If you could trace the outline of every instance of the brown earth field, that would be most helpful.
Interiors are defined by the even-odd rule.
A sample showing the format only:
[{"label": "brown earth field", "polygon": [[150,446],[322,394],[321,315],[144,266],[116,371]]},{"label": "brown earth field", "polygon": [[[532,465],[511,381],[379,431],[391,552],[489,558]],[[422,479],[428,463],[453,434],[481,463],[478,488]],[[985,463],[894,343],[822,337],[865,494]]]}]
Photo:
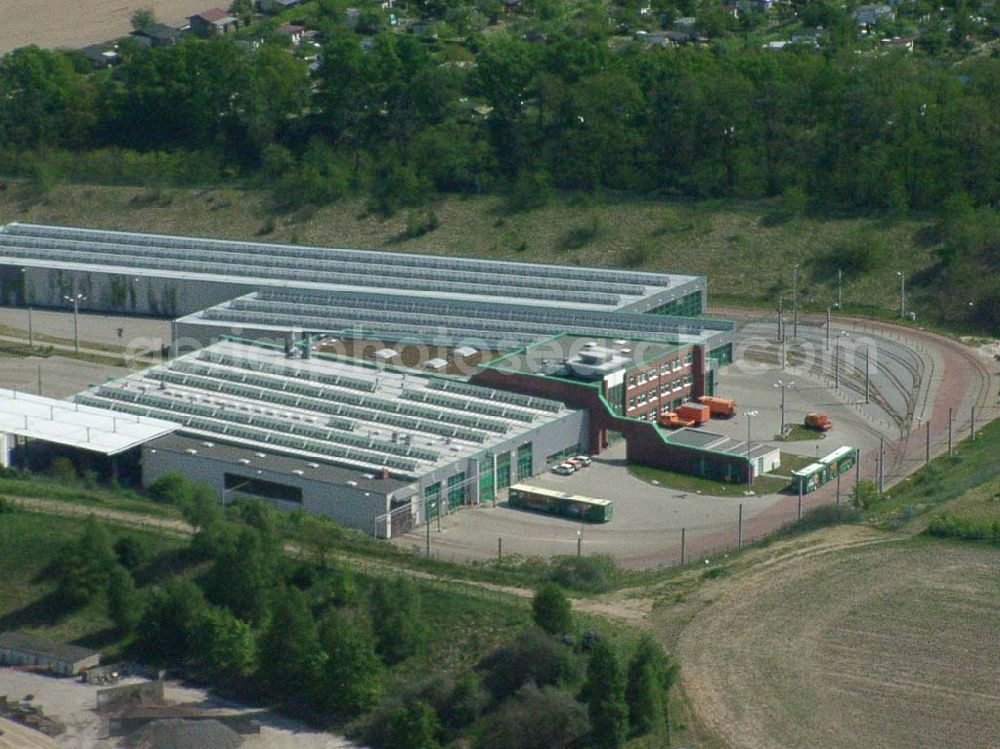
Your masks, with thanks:
[{"label": "brown earth field", "polygon": [[703,584],[683,601],[653,612],[652,624],[677,651],[691,737],[701,736],[695,746],[744,748],[783,747],[894,749],[919,746],[976,747],[1000,746],[1000,672],[994,658],[1000,644],[1000,552],[991,548],[888,535],[855,526],[830,530],[754,552],[752,564]]},{"label": "brown earth field", "polygon": [[71,0],[33,0],[27,3],[14,0],[0,0],[0,54],[31,44],[49,48],[78,48],[91,44],[115,39],[129,34],[131,30],[130,19],[132,13],[139,8],[151,8],[160,22],[180,27],[191,14],[213,7],[211,0]]}]

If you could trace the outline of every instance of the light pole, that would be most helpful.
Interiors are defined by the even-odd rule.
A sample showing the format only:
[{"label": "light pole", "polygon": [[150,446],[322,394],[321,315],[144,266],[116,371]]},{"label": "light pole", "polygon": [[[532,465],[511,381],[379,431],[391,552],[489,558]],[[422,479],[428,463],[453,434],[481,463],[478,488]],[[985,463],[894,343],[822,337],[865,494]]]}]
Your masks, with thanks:
[{"label": "light pole", "polygon": [[831,306],[828,306],[827,310],[826,323],[826,344],[825,342],[826,351],[829,351],[830,347],[831,325]]},{"label": "light pole", "polygon": [[838,277],[838,285],[837,302],[836,306],[839,310],[842,306],[842,270],[838,269],[837,273]]},{"label": "light pole", "polygon": [[753,471],[750,459],[751,422],[752,417],[757,415],[757,411],[746,411],[747,423],[747,430],[746,455],[748,467],[747,488],[747,495],[751,495],[753,492]]},{"label": "light pole", "polygon": [[793,267],[793,287],[792,291],[793,295],[793,339],[797,340],[798,322],[798,301],[797,292],[798,270],[799,266],[796,263]]},{"label": "light pole", "polygon": [[784,438],[785,420],[785,396],[786,390],[795,388],[795,383],[793,382],[786,383],[779,379],[773,386],[780,389],[781,395],[780,405],[781,425],[779,434]]},{"label": "light pole", "polygon": [[74,349],[75,353],[79,353],[78,320],[79,306],[80,302],[86,301],[87,297],[81,293],[78,293],[72,296],[64,296],[63,299],[73,305],[74,323]]},{"label": "light pole", "polygon": [[901,319],[905,319],[905,276],[903,272],[897,271],[896,274],[899,278],[900,282],[900,300],[899,315]]}]

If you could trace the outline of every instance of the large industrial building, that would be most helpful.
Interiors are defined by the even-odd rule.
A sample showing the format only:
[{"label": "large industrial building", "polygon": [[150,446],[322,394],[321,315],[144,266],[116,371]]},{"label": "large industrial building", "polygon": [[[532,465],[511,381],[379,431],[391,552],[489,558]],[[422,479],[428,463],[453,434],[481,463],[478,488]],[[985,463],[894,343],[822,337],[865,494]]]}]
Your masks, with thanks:
[{"label": "large industrial building", "polygon": [[328,516],[340,523],[385,537],[402,531],[443,509],[490,501],[511,483],[543,471],[554,458],[577,453],[587,430],[588,414],[555,401],[470,385],[464,382],[325,357],[290,358],[281,347],[224,341],[161,365],[93,388],[74,398],[81,405],[180,424],[176,433],[146,442],[143,448],[143,480],[147,485],[165,472],[176,471],[214,486],[224,501],[236,496],[257,496],[285,509],[299,508]]},{"label": "large industrial building", "polygon": [[[85,310],[174,317],[172,359],[167,363],[76,395],[74,419],[88,413],[91,425],[109,420],[114,431],[128,419],[147,424],[145,438],[127,447],[146,485],[173,469],[215,487],[224,502],[240,496],[261,497],[282,508],[301,508],[383,537],[395,535],[449,508],[492,501],[509,486],[576,452],[599,453],[617,439],[626,440],[628,460],[737,482],[772,468],[777,457],[764,448],[699,432],[666,433],[657,426],[657,416],[694,397],[714,393],[720,367],[732,360],[735,324],[706,318],[706,278],[697,276],[492,261],[442,256],[230,241],[13,223],[0,228],[0,300],[8,304],[65,308],[69,299]],[[429,352],[416,366],[463,377],[446,377],[398,367],[408,346]],[[45,443],[42,423],[8,435]],[[374,362],[357,358],[371,346]]]},{"label": "large industrial building", "polygon": [[0,255],[4,269],[4,302],[64,307],[62,296],[72,290],[87,297],[82,309],[178,316],[263,288],[333,291],[357,290],[434,299],[489,299],[520,304],[669,315],[693,316],[705,313],[705,277],[484,260],[443,256],[258,243],[14,223],[0,227]]}]

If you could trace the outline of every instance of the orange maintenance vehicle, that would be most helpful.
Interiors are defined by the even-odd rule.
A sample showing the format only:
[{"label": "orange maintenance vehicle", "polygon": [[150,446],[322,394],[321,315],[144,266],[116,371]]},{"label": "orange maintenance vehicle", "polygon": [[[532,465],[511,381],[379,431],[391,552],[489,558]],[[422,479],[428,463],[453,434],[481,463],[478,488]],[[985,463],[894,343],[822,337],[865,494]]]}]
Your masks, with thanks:
[{"label": "orange maintenance vehicle", "polygon": [[734,400],[726,399],[710,396],[701,396],[697,398],[698,402],[709,407],[712,416],[717,416],[725,418],[729,418],[735,415],[736,411],[736,403]]},{"label": "orange maintenance vehicle", "polygon": [[659,415],[658,420],[658,425],[671,429],[676,429],[695,426],[695,422],[691,420],[681,418],[677,413],[668,411]]},{"label": "orange maintenance vehicle", "polygon": [[833,428],[833,423],[829,421],[828,415],[820,413],[808,413],[804,420],[804,426],[811,429],[822,432],[826,432]]},{"label": "orange maintenance vehicle", "polygon": [[678,417],[685,420],[691,420],[697,425],[703,424],[709,420],[711,413],[709,406],[698,403],[689,402],[676,407],[675,411]]}]

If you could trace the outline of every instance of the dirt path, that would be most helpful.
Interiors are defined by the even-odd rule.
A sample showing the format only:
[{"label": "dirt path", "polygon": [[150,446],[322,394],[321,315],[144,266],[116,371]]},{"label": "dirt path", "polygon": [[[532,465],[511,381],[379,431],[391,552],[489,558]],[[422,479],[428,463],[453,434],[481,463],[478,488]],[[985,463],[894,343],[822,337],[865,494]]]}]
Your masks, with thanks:
[{"label": "dirt path", "polygon": [[[46,514],[65,516],[85,517],[91,514],[106,521],[127,527],[164,532],[184,536],[191,536],[196,530],[185,521],[160,518],[134,513],[91,507],[53,500],[11,497],[9,499],[26,510]],[[416,579],[434,581],[446,584],[480,589],[521,598],[531,598],[534,594],[534,589],[443,576],[378,559],[353,555],[337,551],[329,556],[351,564],[367,573],[404,574]],[[634,591],[619,591],[604,597],[571,599],[574,610],[641,624],[652,610],[652,599],[636,597]],[[290,556],[301,557],[304,549],[294,544],[285,544],[285,552]]]},{"label": "dirt path", "polygon": [[972,547],[919,543],[854,526],[830,530],[777,548],[756,550],[757,563],[734,576],[704,583],[687,603],[688,611],[666,611],[666,617],[687,616],[675,645],[682,666],[681,687],[702,727],[730,747],[893,748],[907,746],[985,747],[1000,746],[1000,671],[985,653],[996,651],[1000,614],[1000,552]]}]

